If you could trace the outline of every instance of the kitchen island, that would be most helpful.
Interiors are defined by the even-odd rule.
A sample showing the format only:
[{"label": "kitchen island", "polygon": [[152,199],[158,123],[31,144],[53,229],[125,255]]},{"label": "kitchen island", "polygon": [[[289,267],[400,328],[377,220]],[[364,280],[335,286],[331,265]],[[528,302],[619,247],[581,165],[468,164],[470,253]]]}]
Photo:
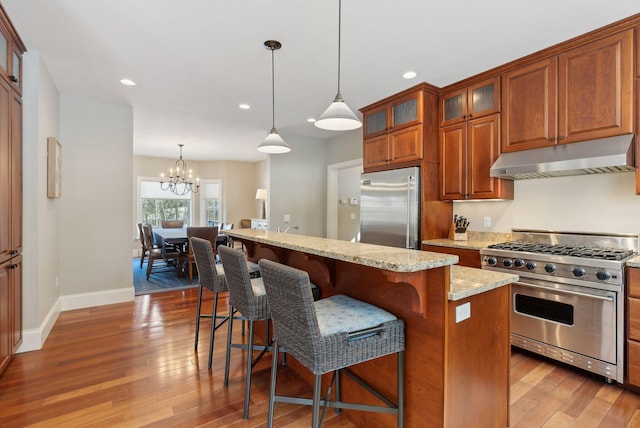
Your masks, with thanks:
[{"label": "kitchen island", "polygon": [[[256,262],[263,257],[307,271],[312,282],[319,287],[322,297],[343,294],[374,304],[393,313],[405,322],[406,343],[405,424],[409,427],[503,427],[508,426],[510,346],[509,342],[510,290],[509,284],[517,280],[518,276],[455,266],[459,259],[454,255],[395,248],[259,230],[239,229],[227,231],[230,236],[243,242],[250,260]],[[396,399],[396,356],[388,356],[358,365],[353,370],[387,396]],[[364,412],[344,411],[359,426],[382,427],[395,426],[394,416]],[[346,379],[343,385],[343,398],[374,401]],[[292,358],[288,365],[310,382],[311,374]]]}]

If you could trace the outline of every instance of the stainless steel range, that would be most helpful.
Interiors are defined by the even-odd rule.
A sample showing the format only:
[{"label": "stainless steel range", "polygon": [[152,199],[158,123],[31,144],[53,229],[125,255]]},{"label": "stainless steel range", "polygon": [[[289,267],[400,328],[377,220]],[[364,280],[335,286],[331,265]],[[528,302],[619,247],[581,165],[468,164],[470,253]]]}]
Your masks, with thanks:
[{"label": "stainless steel range", "polygon": [[614,381],[622,382],[624,367],[624,289],[625,285],[624,262],[638,253],[639,236],[631,234],[609,234],[552,232],[517,229],[512,231],[512,241],[492,245],[480,251],[483,269],[518,273],[521,279],[512,286],[511,344],[584,369],[605,376],[608,382]]}]

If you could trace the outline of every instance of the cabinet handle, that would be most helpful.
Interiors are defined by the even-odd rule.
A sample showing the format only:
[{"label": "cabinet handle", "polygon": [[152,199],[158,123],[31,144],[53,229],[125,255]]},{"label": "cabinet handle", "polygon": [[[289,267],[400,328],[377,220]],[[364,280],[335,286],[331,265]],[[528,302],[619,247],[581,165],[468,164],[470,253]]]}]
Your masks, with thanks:
[{"label": "cabinet handle", "polygon": [[18,82],[18,78],[14,75],[10,75],[9,78],[10,76],[10,80],[16,83]]},{"label": "cabinet handle", "polygon": [[18,250],[17,250],[13,249],[15,250],[11,250],[10,249],[9,254],[12,255],[18,254]]},{"label": "cabinet handle", "polygon": [[467,116],[470,118],[472,118],[473,117],[471,113]]},{"label": "cabinet handle", "polygon": [[555,137],[552,136],[547,139],[551,142],[555,142]]},{"label": "cabinet handle", "polygon": [[558,136],[558,141],[565,139],[564,138],[564,136],[560,136],[562,135]]},{"label": "cabinet handle", "polygon": [[8,267],[10,269],[16,269],[18,266],[18,264],[13,264]]}]

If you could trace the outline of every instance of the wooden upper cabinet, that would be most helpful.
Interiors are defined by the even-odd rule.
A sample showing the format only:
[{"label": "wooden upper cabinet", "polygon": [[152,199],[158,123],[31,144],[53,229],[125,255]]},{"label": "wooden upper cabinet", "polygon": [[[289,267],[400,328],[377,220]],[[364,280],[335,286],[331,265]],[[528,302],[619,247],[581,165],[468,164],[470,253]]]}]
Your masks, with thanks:
[{"label": "wooden upper cabinet", "polygon": [[640,27],[637,27],[635,30],[636,41],[635,42],[636,49],[635,56],[636,60],[635,63],[636,73],[636,77],[640,78]]},{"label": "wooden upper cabinet", "polygon": [[363,169],[403,166],[423,160],[423,148],[424,93],[423,88],[419,86],[408,90],[369,106],[361,109],[363,116]]},{"label": "wooden upper cabinet", "polygon": [[557,58],[553,57],[517,69],[502,75],[502,152],[509,152],[537,148],[555,144],[557,110],[556,109],[557,77]]},{"label": "wooden upper cabinet", "polygon": [[556,56],[505,73],[502,78],[502,111],[503,117],[502,140],[502,151],[506,152],[530,149],[559,144],[572,143],[625,134],[633,133],[633,30],[628,30],[586,44]]},{"label": "wooden upper cabinet", "polygon": [[627,30],[577,48],[559,56],[558,143],[563,144],[632,133],[633,129],[633,93],[634,81],[633,30]]},{"label": "wooden upper cabinet", "polygon": [[453,124],[499,112],[500,110],[500,77],[498,76],[461,89],[455,90],[442,95],[440,105],[440,126],[448,126]]},{"label": "wooden upper cabinet", "polygon": [[19,93],[21,93],[22,83],[22,55],[26,50],[22,42],[12,28],[7,26],[4,22],[0,22],[0,75]]},{"label": "wooden upper cabinet", "polygon": [[441,199],[446,200],[487,199],[513,199],[513,180],[490,178],[490,168],[500,154],[500,113],[480,118],[442,128],[440,137]]}]

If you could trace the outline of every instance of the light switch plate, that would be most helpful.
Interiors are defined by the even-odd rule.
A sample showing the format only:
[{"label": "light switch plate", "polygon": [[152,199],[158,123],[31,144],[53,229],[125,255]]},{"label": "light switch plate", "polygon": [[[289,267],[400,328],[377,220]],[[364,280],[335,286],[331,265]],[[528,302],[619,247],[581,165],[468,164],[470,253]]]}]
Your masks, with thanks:
[{"label": "light switch plate", "polygon": [[282,220],[286,223],[291,221],[291,217],[290,214],[284,214],[284,219]]},{"label": "light switch plate", "polygon": [[456,323],[458,323],[467,319],[471,317],[470,310],[470,302],[466,303],[456,307]]}]

